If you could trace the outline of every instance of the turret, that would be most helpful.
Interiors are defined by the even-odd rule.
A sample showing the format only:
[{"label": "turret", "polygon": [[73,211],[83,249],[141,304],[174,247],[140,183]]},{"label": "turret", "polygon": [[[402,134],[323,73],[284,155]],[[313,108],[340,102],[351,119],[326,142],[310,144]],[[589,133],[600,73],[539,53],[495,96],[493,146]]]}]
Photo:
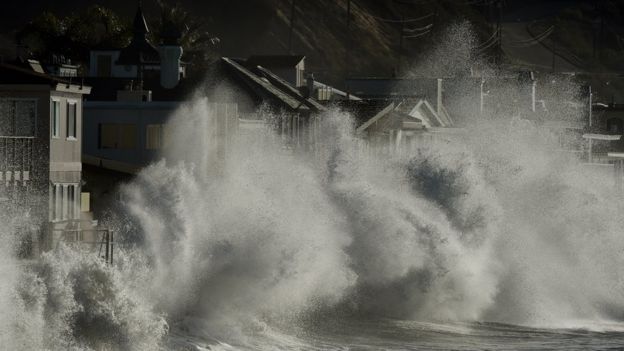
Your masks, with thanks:
[{"label": "turret", "polygon": [[179,43],[181,34],[174,24],[169,20],[163,18],[163,23],[162,42],[158,49],[160,57],[160,62],[161,66],[160,73],[160,82],[163,87],[169,89],[174,88],[178,83],[180,79],[180,71],[181,59],[183,51]]}]

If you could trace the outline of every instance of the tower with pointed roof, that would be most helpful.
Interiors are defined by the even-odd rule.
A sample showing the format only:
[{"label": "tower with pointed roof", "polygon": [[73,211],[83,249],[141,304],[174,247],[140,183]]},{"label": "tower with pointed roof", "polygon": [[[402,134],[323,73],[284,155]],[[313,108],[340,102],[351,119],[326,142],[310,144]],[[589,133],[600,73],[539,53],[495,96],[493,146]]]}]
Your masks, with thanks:
[{"label": "tower with pointed roof", "polygon": [[147,65],[158,65],[160,60],[158,52],[154,46],[148,40],[147,35],[149,31],[142,9],[140,2],[133,22],[133,35],[130,44],[121,50],[119,54],[119,57],[116,62],[117,65],[132,66],[137,66],[137,79],[142,80],[143,78],[143,68]]}]

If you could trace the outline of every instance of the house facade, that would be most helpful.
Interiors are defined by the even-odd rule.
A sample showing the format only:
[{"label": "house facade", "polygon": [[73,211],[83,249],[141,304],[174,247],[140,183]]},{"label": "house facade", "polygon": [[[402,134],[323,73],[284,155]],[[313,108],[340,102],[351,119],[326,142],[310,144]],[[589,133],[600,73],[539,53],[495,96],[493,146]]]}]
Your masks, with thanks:
[{"label": "house facade", "polygon": [[90,93],[90,87],[71,83],[45,74],[1,63],[0,68],[0,117],[2,121],[0,131],[0,204],[8,210],[14,210],[30,218],[29,222],[30,226],[24,238],[24,255],[35,255],[52,247],[55,240],[50,233],[76,227],[82,216],[81,186],[82,176],[81,152],[83,96]]}]

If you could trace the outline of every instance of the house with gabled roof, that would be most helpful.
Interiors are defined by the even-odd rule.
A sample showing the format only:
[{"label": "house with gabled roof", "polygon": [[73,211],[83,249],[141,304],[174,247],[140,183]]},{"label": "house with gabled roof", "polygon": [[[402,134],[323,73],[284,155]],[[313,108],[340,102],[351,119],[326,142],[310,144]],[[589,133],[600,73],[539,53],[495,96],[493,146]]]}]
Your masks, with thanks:
[{"label": "house with gabled roof", "polygon": [[451,129],[454,125],[452,119],[445,113],[440,114],[425,98],[420,99],[405,100],[398,102],[391,102],[373,116],[359,124],[356,129],[356,134],[367,139],[372,142],[382,144],[390,141],[397,147],[405,143],[410,143],[412,139],[417,139],[430,132]]}]

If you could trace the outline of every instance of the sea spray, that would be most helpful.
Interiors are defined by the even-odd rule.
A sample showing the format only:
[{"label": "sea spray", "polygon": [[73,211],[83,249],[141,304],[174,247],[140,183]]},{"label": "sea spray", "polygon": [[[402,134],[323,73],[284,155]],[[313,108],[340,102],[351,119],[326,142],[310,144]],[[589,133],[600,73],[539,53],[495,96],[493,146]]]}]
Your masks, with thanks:
[{"label": "sea spray", "polygon": [[[622,201],[608,193],[610,178],[592,178],[572,156],[551,152],[555,147],[549,135],[527,121],[495,119],[465,129],[466,136],[453,142],[425,145],[402,155],[391,156],[364,150],[354,134],[349,115],[332,110],[324,118],[324,152],[314,156],[290,150],[268,129],[262,145],[252,138],[239,138],[221,174],[201,173],[191,156],[181,163],[161,162],[147,169],[123,191],[130,211],[145,232],[146,244],[155,262],[153,291],[162,291],[161,301],[169,315],[207,327],[211,336],[228,334],[252,320],[268,322],[335,308],[349,314],[437,321],[488,321],[556,326],[571,320],[604,321],[619,318],[621,269],[607,262],[618,262],[618,222],[610,220]],[[611,281],[604,288],[598,281]],[[203,118],[212,118],[207,110]]]},{"label": "sea spray", "polygon": [[[588,171],[576,157],[563,153],[543,122],[562,117],[577,119],[578,110],[549,106],[530,121],[519,117],[512,101],[518,87],[515,81],[510,87],[500,86],[497,112],[476,112],[464,123],[463,137],[421,145],[402,153],[388,152],[392,145],[380,145],[378,150],[363,146],[349,114],[332,109],[323,116],[321,149],[308,152],[297,149],[271,129],[271,122],[284,117],[279,111],[259,111],[268,124],[266,129],[236,138],[224,159],[215,160],[209,136],[214,117],[208,97],[198,97],[181,108],[169,123],[176,126],[164,159],[148,167],[121,190],[121,214],[109,221],[126,247],[117,252],[115,266],[107,266],[96,255],[62,245],[33,264],[17,260],[15,239],[0,242],[0,314],[0,343],[12,349],[73,349],[152,350],[162,346],[166,334],[187,340],[193,337],[228,350],[227,342],[253,349],[273,349],[273,343],[301,349],[307,345],[281,331],[297,325],[306,330],[310,320],[331,330],[328,315],[374,334],[386,332],[369,326],[391,326],[393,331],[405,329],[416,335],[431,329],[439,339],[441,333],[469,336],[477,324],[453,324],[459,322],[497,322],[556,328],[577,327],[590,328],[624,320],[624,250],[621,194],[614,193],[610,176]],[[565,82],[552,85],[552,93],[562,102],[573,98],[576,85]],[[2,218],[1,232],[6,238],[17,232],[12,218]],[[452,37],[439,52],[443,55],[454,47]],[[412,319],[420,322],[388,322],[387,318]],[[503,326],[488,326],[487,333],[497,330],[509,333]],[[455,36],[469,35],[459,27],[452,29]],[[400,341],[392,340],[397,348],[405,346]]]},{"label": "sea spray", "polygon": [[[479,181],[478,174],[473,174],[465,167],[462,175],[465,187],[444,189],[445,194],[436,193],[431,183],[428,193],[422,191],[419,181],[426,181],[424,175],[432,167],[445,168],[437,180],[443,183],[456,181],[461,176],[452,176],[459,164],[433,157],[426,161],[425,150],[421,154],[392,157],[382,152],[364,152],[357,147],[357,139],[353,137],[342,137],[333,142],[340,151],[332,162],[337,165],[329,190],[348,219],[351,244],[347,250],[352,262],[351,267],[358,276],[358,282],[352,289],[351,300],[357,301],[356,312],[388,317],[433,320],[477,320],[483,308],[490,303],[496,288],[488,257],[490,235],[486,234],[490,227],[474,223],[472,228],[455,227],[453,221],[466,213],[484,215],[480,212],[491,204],[477,198],[485,195],[473,190],[484,188],[470,183]],[[327,121],[331,124],[344,123],[329,116]],[[488,222],[495,222],[495,213],[489,213]],[[472,244],[477,233],[481,240]],[[347,129],[343,131],[348,135],[353,133]],[[447,215],[452,209],[455,216]],[[343,121],[347,116],[339,116]],[[474,200],[472,205],[467,199]]]},{"label": "sea spray", "polygon": [[[0,217],[0,238],[0,281],[0,316],[0,344],[10,349],[43,349],[43,340],[42,335],[44,328],[42,301],[38,297],[43,291],[35,276],[27,272],[26,265],[17,259],[17,250],[21,237],[18,229],[28,223],[28,216],[14,216],[9,212],[5,212]],[[32,291],[33,298],[24,295],[24,291]]]},{"label": "sea spray", "polygon": [[[213,325],[220,321],[230,329],[230,324],[243,324],[247,321],[263,317],[289,318],[324,305],[331,306],[342,299],[355,278],[347,264],[348,257],[343,250],[350,241],[343,229],[345,225],[343,218],[338,216],[316,173],[302,160],[284,151],[280,142],[267,136],[267,144],[261,149],[247,148],[245,143],[234,149],[221,176],[198,173],[198,166],[186,163],[169,166],[163,162],[154,165],[144,171],[135,182],[124,189],[129,211],[137,218],[145,232],[148,250],[154,261],[154,290],[162,292],[162,305],[171,317],[181,319],[205,318]],[[164,289],[167,285],[176,289]]]},{"label": "sea spray", "polygon": [[[1,229],[3,238],[0,256],[0,315],[0,343],[3,348],[15,350],[157,350],[168,327],[163,316],[154,312],[146,299],[135,274],[120,265],[116,267],[109,266],[94,253],[62,244],[54,250],[44,254],[36,260],[26,260],[18,257],[20,244],[23,240],[24,230],[33,220],[27,216],[8,217],[4,215]],[[122,262],[128,263],[131,256],[118,251]],[[133,270],[139,268],[138,260],[132,259]]]}]

